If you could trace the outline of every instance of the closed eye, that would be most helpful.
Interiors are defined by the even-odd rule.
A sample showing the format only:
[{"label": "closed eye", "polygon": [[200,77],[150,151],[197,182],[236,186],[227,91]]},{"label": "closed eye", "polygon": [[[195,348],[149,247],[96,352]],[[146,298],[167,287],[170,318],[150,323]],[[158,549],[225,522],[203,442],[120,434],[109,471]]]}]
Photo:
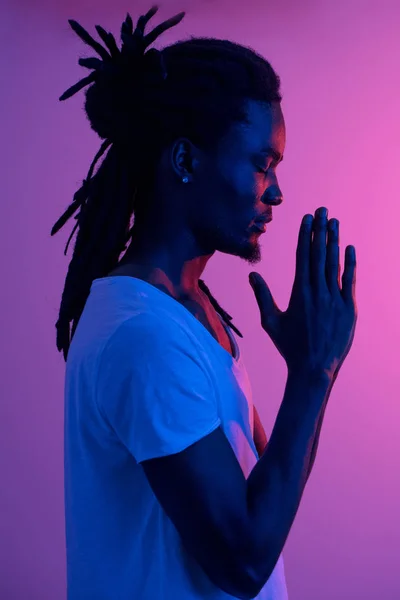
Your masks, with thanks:
[{"label": "closed eye", "polygon": [[278,163],[274,160],[270,162],[269,162],[267,167],[268,168],[264,169],[257,165],[256,167],[257,171],[264,174],[265,175],[267,174],[269,170],[274,169],[276,169],[279,163]]}]

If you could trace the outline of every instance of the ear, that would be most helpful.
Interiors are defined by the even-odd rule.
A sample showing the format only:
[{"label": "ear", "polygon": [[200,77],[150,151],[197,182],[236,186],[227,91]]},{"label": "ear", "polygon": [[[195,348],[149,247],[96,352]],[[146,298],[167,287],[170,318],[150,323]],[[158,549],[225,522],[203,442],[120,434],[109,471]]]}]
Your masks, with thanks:
[{"label": "ear", "polygon": [[200,161],[200,151],[191,141],[186,138],[178,138],[173,144],[171,148],[170,159],[170,164],[174,172],[180,181],[185,177],[191,182],[193,181],[193,177]]}]

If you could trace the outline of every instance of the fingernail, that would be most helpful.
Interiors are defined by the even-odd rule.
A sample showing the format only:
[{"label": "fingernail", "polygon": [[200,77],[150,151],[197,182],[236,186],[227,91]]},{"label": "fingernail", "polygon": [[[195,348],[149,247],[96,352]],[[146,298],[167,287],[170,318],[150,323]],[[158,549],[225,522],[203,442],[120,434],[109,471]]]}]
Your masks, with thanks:
[{"label": "fingernail", "polygon": [[305,215],[303,221],[304,225],[309,226],[311,226],[313,220],[313,216],[311,215]]},{"label": "fingernail", "polygon": [[319,212],[320,217],[324,219],[327,219],[328,215],[328,210],[324,207],[322,207]]}]

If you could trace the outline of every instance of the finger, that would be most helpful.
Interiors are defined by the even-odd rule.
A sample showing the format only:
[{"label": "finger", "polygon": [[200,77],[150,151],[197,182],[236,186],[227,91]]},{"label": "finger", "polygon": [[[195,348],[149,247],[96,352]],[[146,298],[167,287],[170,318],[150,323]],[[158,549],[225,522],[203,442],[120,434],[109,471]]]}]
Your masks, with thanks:
[{"label": "finger", "polygon": [[342,279],[342,296],[345,302],[350,303],[355,302],[356,271],[356,254],[355,247],[350,245],[346,247],[345,254],[345,264]]},{"label": "finger", "polygon": [[339,240],[339,221],[336,219],[331,219],[328,224],[328,238],[326,264],[326,280],[330,291],[332,295],[340,293],[340,275]]},{"label": "finger", "polygon": [[249,281],[254,293],[260,312],[262,326],[267,332],[271,333],[274,331],[276,324],[276,318],[281,312],[277,305],[267,284],[260,274],[256,272],[249,273]]},{"label": "finger", "polygon": [[311,248],[311,284],[317,293],[322,293],[327,290],[327,285],[325,273],[326,269],[326,249],[327,219],[328,211],[325,207],[321,207],[316,211],[313,226],[313,238]]},{"label": "finger", "polygon": [[313,221],[313,215],[309,214],[305,214],[302,220],[299,232],[297,249],[296,252],[296,261],[295,282],[305,287],[310,287],[310,261],[311,241]]}]

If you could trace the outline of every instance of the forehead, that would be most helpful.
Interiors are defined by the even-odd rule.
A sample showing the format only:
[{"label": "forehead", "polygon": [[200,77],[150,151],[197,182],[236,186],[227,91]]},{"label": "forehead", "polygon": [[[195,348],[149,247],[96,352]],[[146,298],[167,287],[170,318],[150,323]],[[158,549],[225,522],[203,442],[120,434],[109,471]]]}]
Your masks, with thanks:
[{"label": "forehead", "polygon": [[248,101],[246,104],[247,123],[234,123],[223,141],[225,148],[237,153],[259,152],[263,149],[270,147],[277,151],[278,153],[283,154],[284,150],[286,133],[284,119],[280,103],[275,102],[270,105],[254,101]]}]

